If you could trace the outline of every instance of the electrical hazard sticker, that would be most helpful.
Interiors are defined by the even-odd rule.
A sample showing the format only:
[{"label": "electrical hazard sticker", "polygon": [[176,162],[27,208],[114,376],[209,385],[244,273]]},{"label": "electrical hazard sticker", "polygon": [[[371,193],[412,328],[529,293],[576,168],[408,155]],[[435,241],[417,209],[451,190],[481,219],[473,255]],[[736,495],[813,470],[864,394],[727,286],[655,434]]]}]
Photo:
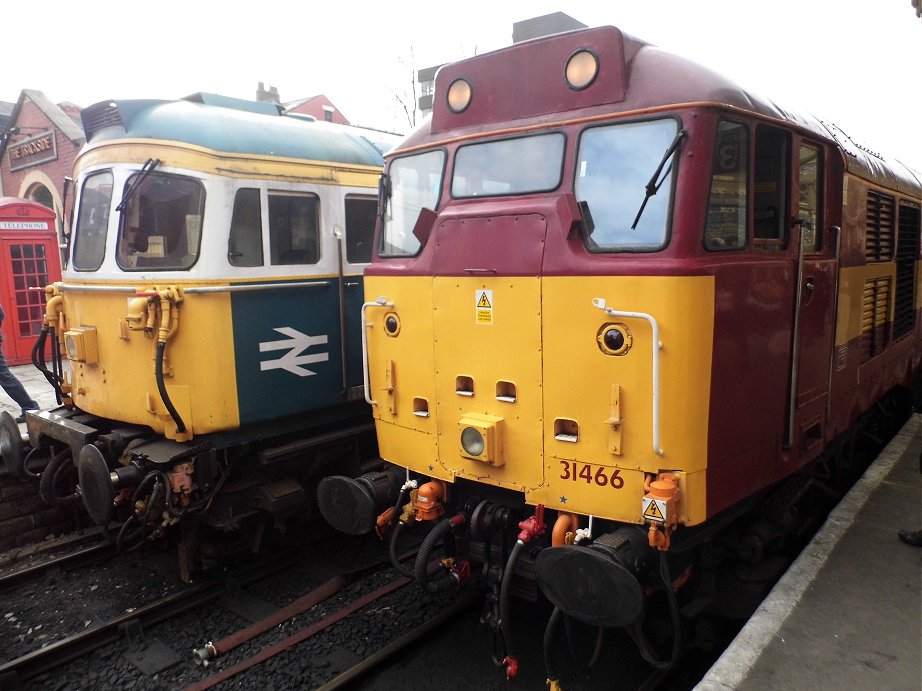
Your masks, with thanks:
[{"label": "electrical hazard sticker", "polygon": [[493,313],[494,309],[493,290],[480,290],[475,291],[475,320],[477,324],[489,325],[493,325]]},{"label": "electrical hazard sticker", "polygon": [[667,519],[667,501],[644,497],[643,500],[643,508],[642,512],[644,519],[665,523]]}]

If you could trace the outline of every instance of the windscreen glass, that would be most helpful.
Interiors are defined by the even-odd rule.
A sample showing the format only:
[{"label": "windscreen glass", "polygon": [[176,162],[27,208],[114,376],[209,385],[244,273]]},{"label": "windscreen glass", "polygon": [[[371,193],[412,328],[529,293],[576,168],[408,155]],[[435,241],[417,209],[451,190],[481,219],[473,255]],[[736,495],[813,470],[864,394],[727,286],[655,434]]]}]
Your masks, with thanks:
[{"label": "windscreen glass", "polygon": [[197,261],[202,225],[205,193],[201,182],[191,178],[154,172],[145,176],[135,185],[136,174],[126,182],[125,191],[132,190],[124,204],[116,249],[116,259],[119,266],[127,270],[141,270],[155,268],[159,270],[180,270],[189,268]]},{"label": "windscreen glass", "polygon": [[651,251],[666,245],[675,165],[678,159],[679,123],[672,119],[651,120],[586,129],[581,138],[577,162],[575,191],[578,201],[587,205],[592,221],[586,233],[586,245],[593,251]]},{"label": "windscreen glass", "polygon": [[412,233],[422,209],[426,208],[435,211],[440,194],[445,155],[443,151],[432,151],[396,159],[391,163],[387,175],[382,178],[379,203],[379,213],[384,221],[378,253],[383,257],[396,256],[413,256],[419,251],[420,242]]},{"label": "windscreen glass", "polygon": [[562,169],[565,138],[560,132],[526,137],[467,145],[458,149],[455,160],[451,191],[453,197],[459,198],[527,194],[553,190],[560,184]]}]

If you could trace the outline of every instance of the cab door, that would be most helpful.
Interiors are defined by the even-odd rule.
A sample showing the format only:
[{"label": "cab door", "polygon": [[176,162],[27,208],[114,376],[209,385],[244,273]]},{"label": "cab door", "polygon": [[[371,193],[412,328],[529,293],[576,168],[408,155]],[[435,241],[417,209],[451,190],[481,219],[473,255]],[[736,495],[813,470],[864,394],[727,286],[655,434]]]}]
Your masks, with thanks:
[{"label": "cab door", "polygon": [[344,232],[338,233],[340,269],[342,329],[344,376],[347,397],[361,398],[362,394],[357,387],[361,387],[363,382],[361,318],[361,310],[364,299],[363,270],[371,260],[377,205],[377,199],[373,196],[363,196],[348,194],[344,200],[345,222]]},{"label": "cab door", "polygon": [[799,228],[800,250],[796,257],[797,286],[794,295],[794,325],[787,444],[801,464],[814,457],[823,446],[826,402],[829,394],[830,360],[834,335],[834,321],[836,289],[838,231],[824,215],[834,206],[826,203],[825,148],[819,144],[795,137],[795,155],[792,179],[793,237],[797,237]]}]

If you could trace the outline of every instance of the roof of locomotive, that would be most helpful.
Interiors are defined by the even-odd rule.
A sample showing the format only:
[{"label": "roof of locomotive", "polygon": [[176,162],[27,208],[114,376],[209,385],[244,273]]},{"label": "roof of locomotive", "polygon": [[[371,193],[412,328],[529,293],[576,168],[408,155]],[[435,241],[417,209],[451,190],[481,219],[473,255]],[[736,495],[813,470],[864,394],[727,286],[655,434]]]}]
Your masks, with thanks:
[{"label": "roof of locomotive", "polygon": [[[561,113],[579,110],[581,116],[641,111],[685,104],[716,104],[789,124],[836,143],[842,153],[849,171],[865,179],[918,196],[922,190],[921,177],[897,161],[890,161],[859,146],[838,129],[809,114],[793,111],[747,90],[714,71],[627,34],[614,27],[606,26],[538,38],[443,66],[436,75],[432,116],[406,139],[400,149],[488,130],[493,126],[527,126],[559,121]],[[584,47],[599,56],[600,73],[590,86],[578,92],[569,88],[562,73],[569,57]],[[473,97],[469,106],[458,114],[445,105],[449,86],[461,76],[470,83]],[[495,62],[501,56],[506,64],[498,70]]]},{"label": "roof of locomotive", "polygon": [[101,102],[84,109],[81,115],[89,146],[120,139],[155,139],[183,142],[226,153],[259,155],[294,158],[343,164],[382,167],[385,151],[399,140],[396,136],[372,130],[317,121],[302,117],[284,115],[275,105],[204,94],[197,94],[180,100],[113,100]]}]

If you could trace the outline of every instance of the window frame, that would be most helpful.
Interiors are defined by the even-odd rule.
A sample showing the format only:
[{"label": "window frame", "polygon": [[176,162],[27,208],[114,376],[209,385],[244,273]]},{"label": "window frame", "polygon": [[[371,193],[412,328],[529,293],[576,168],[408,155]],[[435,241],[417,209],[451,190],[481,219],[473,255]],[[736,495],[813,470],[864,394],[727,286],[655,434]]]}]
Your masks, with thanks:
[{"label": "window frame", "polygon": [[[227,260],[229,265],[235,268],[253,268],[265,266],[265,256],[264,239],[265,231],[263,215],[263,191],[260,187],[243,186],[235,188],[231,210],[230,225],[228,229],[228,237]],[[232,252],[232,244],[246,236],[235,234],[235,228],[242,228],[243,224],[234,224],[238,217],[238,202],[242,200],[241,193],[255,193],[255,209],[257,213],[258,227],[258,246],[259,250],[258,263],[237,263],[236,259],[246,257],[246,253]],[[251,203],[251,199],[246,203]]]},{"label": "window frame", "polygon": [[[752,140],[750,123],[721,115],[717,118],[710,175],[702,238],[702,245],[707,252],[722,252],[747,250],[751,246],[752,238],[752,209],[750,188],[752,173],[751,157],[752,153]],[[708,239],[709,221],[713,195],[716,171],[720,154],[720,126],[725,123],[739,126],[745,135],[745,164],[743,170],[744,178],[743,182],[744,204],[743,243],[735,245],[727,244],[721,246],[717,244],[709,244]]]},{"label": "window frame", "polygon": [[[568,138],[563,131],[555,130],[543,131],[511,136],[479,140],[460,145],[453,152],[450,180],[447,180],[450,198],[454,200],[487,199],[501,197],[526,196],[552,192],[560,188],[563,181],[563,175],[566,159]],[[512,142],[541,139],[548,139],[553,138],[560,140],[559,165],[553,185],[533,188],[525,188],[498,192],[474,194],[459,194],[455,189],[455,183],[459,168],[459,157],[465,152],[476,148],[484,150]]]},{"label": "window frame", "polygon": [[[351,193],[347,193],[343,200],[343,212],[344,226],[342,243],[344,263],[351,266],[363,266],[371,263],[375,248],[374,239],[377,222],[377,199],[372,196]],[[368,248],[366,261],[354,261],[350,253],[350,243],[355,237],[355,231],[350,229],[350,215],[349,210],[350,202],[369,203],[372,209],[370,233],[363,228],[362,233],[369,233],[357,239],[355,243],[366,243]]]},{"label": "window frame", "polygon": [[[380,228],[375,243],[375,256],[384,259],[406,259],[418,256],[422,250],[423,244],[417,240],[415,249],[411,252],[385,252],[385,242],[388,236],[388,218],[392,219],[393,197],[392,171],[394,165],[402,161],[432,154],[440,154],[441,158],[438,177],[438,187],[433,198],[434,206],[430,211],[438,212],[446,181],[446,172],[450,156],[447,150],[443,146],[422,151],[415,151],[408,154],[390,159],[381,178],[382,183],[379,189],[378,214],[379,221],[375,225]],[[430,207],[421,206],[411,226],[401,229],[411,234],[418,221],[423,209]]]},{"label": "window frame", "polygon": [[[792,200],[793,183],[792,178],[793,173],[792,156],[794,145],[792,131],[771,123],[756,122],[751,147],[750,169],[752,173],[750,182],[751,196],[751,241],[754,249],[769,251],[782,251],[787,247],[790,240],[790,215]],[[757,222],[758,200],[760,180],[757,173],[757,148],[760,143],[760,131],[769,131],[779,134],[785,145],[783,152],[784,160],[779,169],[783,175],[780,184],[781,198],[778,206],[780,227],[777,237],[759,237],[756,226]]]},{"label": "window frame", "polygon": [[[320,195],[314,192],[307,191],[267,189],[266,202],[267,216],[265,220],[265,230],[268,234],[269,246],[268,266],[314,266],[321,262],[323,254],[322,229],[322,203]],[[295,238],[291,224],[292,215],[289,207],[287,234],[288,245],[287,249],[277,248],[276,243],[280,231],[275,228],[272,207],[273,198],[302,199],[308,199],[313,201],[313,212],[312,216],[314,247],[295,248],[293,242]],[[314,254],[310,261],[295,261],[294,252],[310,252],[313,248]],[[285,253],[291,253],[291,260],[285,261],[280,260]]]},{"label": "window frame", "polygon": [[[114,256],[116,264],[120,270],[125,272],[178,271],[188,271],[197,263],[201,255],[201,248],[204,232],[205,213],[207,206],[207,189],[202,179],[191,175],[165,172],[158,169],[148,174],[134,191],[125,208],[120,212],[115,240]],[[160,261],[137,263],[133,266],[128,265],[125,260],[131,255],[136,261],[142,258],[137,251],[130,255],[122,253],[123,243],[128,242],[127,238],[129,215],[133,208],[137,208],[140,215],[140,207],[132,206],[140,203],[145,185],[149,185],[155,180],[163,178],[192,183],[198,188],[198,225],[194,247],[189,247],[187,238],[187,254],[183,256],[192,258],[188,263],[178,261],[171,264]],[[138,170],[133,170],[126,176],[122,190],[123,195],[131,186],[133,181],[142,173]],[[171,259],[172,252],[160,257],[143,257],[154,259]],[[146,241],[153,237],[164,236],[164,245],[166,236],[147,233]],[[179,230],[179,233],[189,233],[188,226]]]},{"label": "window frame", "polygon": [[[805,138],[799,138],[797,142],[798,159],[797,176],[798,198],[796,219],[801,220],[801,200],[803,193],[802,177],[803,165],[802,155],[805,148],[815,151],[817,164],[816,168],[815,191],[815,215],[814,242],[811,247],[804,247],[804,255],[821,255],[825,253],[824,232],[825,224],[824,211],[824,191],[825,179],[824,148],[821,144]],[[804,229],[801,223],[801,242],[803,242],[804,234]]]},{"label": "window frame", "polygon": [[[641,254],[661,252],[670,245],[672,238],[672,227],[674,218],[675,200],[683,148],[687,146],[688,136],[673,153],[666,166],[671,166],[668,200],[663,221],[662,243],[655,245],[627,245],[619,247],[601,247],[590,238],[584,223],[581,234],[584,246],[591,254]],[[632,118],[595,124],[580,130],[573,155],[574,166],[573,179],[573,191],[578,203],[582,204],[577,189],[579,177],[580,157],[584,137],[587,133],[601,129],[655,122],[672,121],[676,125],[673,138],[685,127],[684,121],[676,114]],[[637,198],[639,210],[644,194],[640,194]],[[649,174],[655,173],[655,168],[651,168]],[[664,148],[661,154],[665,154],[668,149]],[[644,187],[640,186],[640,192],[644,192]]]},{"label": "window frame", "polygon": [[[108,243],[108,232],[110,219],[112,212],[112,201],[115,189],[115,175],[113,169],[109,168],[87,173],[81,180],[79,200],[76,211],[76,220],[73,226],[73,244],[71,252],[71,266],[76,271],[92,272],[99,270],[105,259],[106,250]],[[89,181],[104,175],[108,175],[110,189],[107,202],[104,207],[106,212],[104,221],[102,225],[103,229],[101,246],[92,248],[94,251],[91,256],[99,261],[94,265],[77,265],[78,253],[82,245],[82,241],[89,229],[81,229],[85,213],[96,210],[96,208],[86,209],[83,204],[86,199],[87,185]]]}]

